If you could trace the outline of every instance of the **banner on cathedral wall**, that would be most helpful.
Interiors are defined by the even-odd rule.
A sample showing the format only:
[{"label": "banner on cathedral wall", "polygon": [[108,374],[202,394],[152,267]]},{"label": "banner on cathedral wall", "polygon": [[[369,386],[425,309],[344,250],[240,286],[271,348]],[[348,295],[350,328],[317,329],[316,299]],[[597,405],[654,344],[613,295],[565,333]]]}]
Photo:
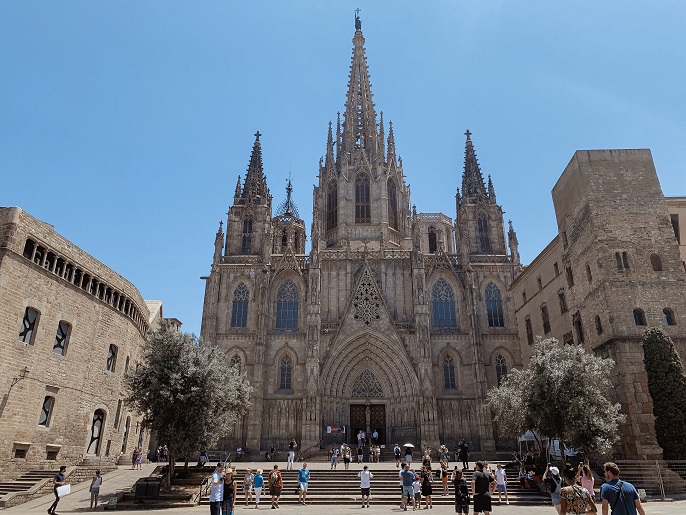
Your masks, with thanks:
[{"label": "banner on cathedral wall", "polygon": [[344,425],[342,426],[327,426],[327,433],[330,434],[346,433],[346,426]]}]

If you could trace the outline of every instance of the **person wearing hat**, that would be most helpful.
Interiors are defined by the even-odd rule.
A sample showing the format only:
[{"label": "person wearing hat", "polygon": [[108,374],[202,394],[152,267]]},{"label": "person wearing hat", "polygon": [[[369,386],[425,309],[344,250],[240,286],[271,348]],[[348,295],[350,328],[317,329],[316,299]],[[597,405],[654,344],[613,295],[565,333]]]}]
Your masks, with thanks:
[{"label": "person wearing hat", "polygon": [[255,477],[250,468],[248,468],[244,477],[243,482],[243,490],[245,497],[245,505],[248,506],[252,501],[252,493],[254,481],[254,477]]},{"label": "person wearing hat", "polygon": [[219,462],[216,466],[211,479],[209,503],[210,501],[210,515],[220,515],[221,511],[221,507],[223,500],[224,488],[223,467],[223,463]]},{"label": "person wearing hat", "polygon": [[492,508],[491,497],[491,483],[495,481],[492,475],[488,472],[484,470],[484,461],[477,461],[475,465],[475,470],[472,476],[471,491],[474,502],[474,513],[477,514],[482,512],[486,515],[490,514]]},{"label": "person wearing hat", "polygon": [[470,499],[469,494],[469,487],[463,477],[462,471],[458,469],[458,466],[456,465],[452,474],[452,479],[455,495],[455,511],[459,513],[469,514]]},{"label": "person wearing hat", "polygon": [[234,513],[236,496],[236,482],[234,476],[234,470],[230,467],[228,467],[225,472],[224,479],[223,506],[222,513],[226,515],[233,515]]},{"label": "person wearing hat", "polygon": [[542,479],[549,489],[551,497],[551,502],[559,514],[561,514],[561,499],[562,479],[558,468],[549,464],[548,465]]},{"label": "person wearing hat", "polygon": [[254,476],[253,481],[255,496],[255,509],[259,509],[259,504],[264,482],[263,469],[258,468]]}]

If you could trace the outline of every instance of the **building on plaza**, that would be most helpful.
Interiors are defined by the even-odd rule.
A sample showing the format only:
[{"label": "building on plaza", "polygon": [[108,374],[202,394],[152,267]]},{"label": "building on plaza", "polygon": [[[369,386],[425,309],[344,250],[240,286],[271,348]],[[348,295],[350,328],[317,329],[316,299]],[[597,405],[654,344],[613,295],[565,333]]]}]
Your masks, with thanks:
[{"label": "building on plaza", "polygon": [[582,345],[590,352],[616,360],[616,366],[610,373],[615,386],[612,394],[614,401],[620,401],[627,419],[620,429],[621,439],[616,448],[618,457],[653,459],[661,457],[661,450],[655,439],[653,409],[643,362],[642,337],[647,326],[662,326],[674,341],[682,359],[686,358],[686,272],[684,268],[683,223],[686,212],[684,198],[664,198],[649,150],[596,150],[576,152],[553,189],[552,194],[559,233],[511,285],[524,362],[530,357],[536,337],[554,337],[565,344]]},{"label": "building on plaza", "polygon": [[223,444],[264,450],[273,445],[282,448],[294,437],[308,450],[336,441],[355,441],[359,430],[379,431],[381,444],[412,442],[433,447],[465,438],[474,450],[492,451],[502,443],[485,406],[486,390],[501,381],[509,368],[523,366],[510,285],[521,269],[513,224],[506,230],[491,178],[484,180],[469,131],[466,136],[464,168],[460,185],[456,172],[456,209],[455,216],[417,211],[412,204],[402,164],[395,149],[394,126],[377,114],[371,91],[361,24],[357,17],[351,68],[343,117],[329,125],[327,142],[314,187],[310,253],[305,252],[307,230],[291,198],[290,182],[283,203],[274,209],[262,162],[262,143],[257,132],[245,178],[238,178],[225,229],[221,222],[216,236],[212,266],[206,284],[201,335],[226,349],[254,386],[253,407]]},{"label": "building on plaza", "polygon": [[141,346],[149,328],[157,325],[162,316],[162,303],[158,301],[145,302],[134,285],[57,233],[51,225],[36,219],[18,207],[3,208],[0,213],[0,345],[3,351],[0,379],[0,459],[4,477],[12,477],[30,468],[55,468],[56,464],[113,463],[123,454],[129,455],[136,446],[147,447],[148,439],[141,418],[124,404],[123,374],[131,367],[135,367]]}]

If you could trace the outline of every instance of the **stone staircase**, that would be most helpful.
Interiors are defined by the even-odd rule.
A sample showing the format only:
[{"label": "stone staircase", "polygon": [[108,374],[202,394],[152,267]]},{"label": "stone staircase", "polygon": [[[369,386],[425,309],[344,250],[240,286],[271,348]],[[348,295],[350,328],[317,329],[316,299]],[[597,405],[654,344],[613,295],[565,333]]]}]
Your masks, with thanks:
[{"label": "stone staircase", "polygon": [[58,472],[58,470],[30,470],[15,480],[7,481],[0,481],[0,497],[13,492],[19,492],[28,490],[41,481],[45,479],[52,479]]},{"label": "stone staircase", "polygon": [[[363,465],[351,464],[349,470],[345,470],[342,462],[335,470],[311,470],[307,502],[314,505],[341,504],[353,505],[361,503],[358,474]],[[395,506],[400,504],[399,470],[392,465],[387,464],[366,463],[373,475],[371,504]],[[549,496],[544,494],[539,490],[528,490],[521,487],[517,479],[517,470],[507,468],[508,484],[508,496],[510,505],[549,505]],[[282,470],[283,486],[280,504],[294,504],[298,502],[298,497],[295,491],[298,485],[297,468],[302,467],[297,464],[295,470]],[[432,504],[439,506],[454,506],[454,491],[449,481],[449,496],[442,496],[442,482],[436,479],[433,483]],[[236,474],[238,486],[237,506],[244,506],[244,499],[241,482],[246,468],[241,464],[234,464],[238,467]],[[270,498],[268,494],[267,475],[271,469],[265,468],[265,486],[260,504],[266,507],[270,506]],[[200,504],[209,504],[208,491],[201,492]],[[472,470],[462,472],[467,482],[471,482]],[[493,493],[493,504],[497,505],[497,493]]]}]

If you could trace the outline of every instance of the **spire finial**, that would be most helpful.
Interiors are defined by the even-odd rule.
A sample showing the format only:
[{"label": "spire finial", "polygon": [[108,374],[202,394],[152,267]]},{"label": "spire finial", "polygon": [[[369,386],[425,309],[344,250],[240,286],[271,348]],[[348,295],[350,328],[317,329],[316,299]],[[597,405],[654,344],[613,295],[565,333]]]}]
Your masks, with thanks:
[{"label": "spire finial", "polygon": [[256,141],[260,141],[259,137],[263,135],[259,132],[259,129],[254,135],[256,139]]},{"label": "spire finial", "polygon": [[472,133],[471,133],[468,128],[464,134],[466,135],[467,139],[467,141],[470,141],[470,137]]},{"label": "spire finial", "polygon": [[355,10],[355,27],[356,31],[360,31],[361,29],[361,20],[359,16],[359,14],[361,11],[360,7]]}]

